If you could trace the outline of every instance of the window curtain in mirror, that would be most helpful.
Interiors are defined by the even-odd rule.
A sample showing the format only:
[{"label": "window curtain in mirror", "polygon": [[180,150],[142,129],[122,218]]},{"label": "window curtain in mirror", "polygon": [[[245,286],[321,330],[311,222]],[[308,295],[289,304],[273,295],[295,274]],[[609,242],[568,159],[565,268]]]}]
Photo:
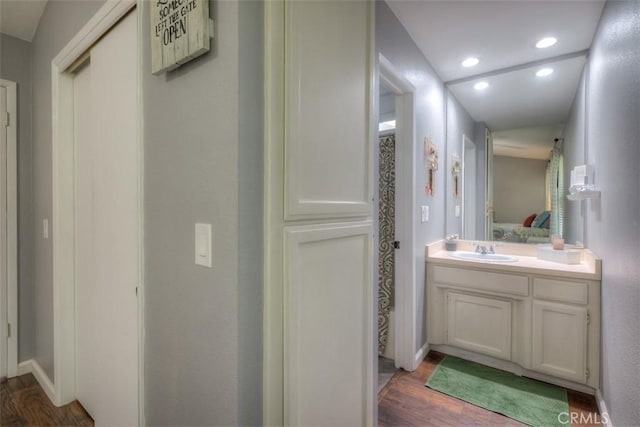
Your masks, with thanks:
[{"label": "window curtain in mirror", "polygon": [[378,345],[379,355],[383,355],[388,341],[390,317],[390,312],[393,307],[394,285],[394,266],[395,262],[394,251],[395,229],[395,135],[380,136],[379,167],[379,252],[378,267],[379,271],[378,288]]},{"label": "window curtain in mirror", "polygon": [[564,201],[565,192],[564,188],[563,165],[563,140],[559,139],[555,144],[553,148],[551,157],[547,169],[547,210],[551,210],[550,221],[550,235],[556,234],[563,235]]}]

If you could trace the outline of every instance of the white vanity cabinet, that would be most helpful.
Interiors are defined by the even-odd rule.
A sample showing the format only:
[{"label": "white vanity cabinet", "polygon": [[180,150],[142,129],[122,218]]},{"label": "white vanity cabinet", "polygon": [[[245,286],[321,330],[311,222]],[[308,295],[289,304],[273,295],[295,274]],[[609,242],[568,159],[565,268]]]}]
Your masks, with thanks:
[{"label": "white vanity cabinet", "polygon": [[599,358],[599,335],[600,313],[599,282],[587,281],[572,281],[533,277],[532,344],[532,370],[583,383],[588,383],[594,368],[589,366],[590,360]]},{"label": "white vanity cabinet", "polygon": [[496,367],[509,370],[509,366],[518,365],[514,372],[569,386],[566,380],[594,388],[598,387],[600,319],[600,282],[584,274],[575,278],[558,269],[557,273],[548,269],[518,268],[512,264],[507,268],[491,264],[428,257],[427,262],[427,339],[432,348],[447,352],[463,351],[459,355],[476,354],[484,362],[491,359]]}]

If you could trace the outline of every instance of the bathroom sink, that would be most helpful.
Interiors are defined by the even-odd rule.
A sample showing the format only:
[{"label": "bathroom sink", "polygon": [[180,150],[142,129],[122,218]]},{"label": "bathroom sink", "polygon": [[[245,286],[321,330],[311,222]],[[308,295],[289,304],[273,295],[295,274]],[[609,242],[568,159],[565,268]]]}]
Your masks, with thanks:
[{"label": "bathroom sink", "polygon": [[469,260],[491,262],[515,262],[519,259],[513,256],[498,254],[485,254],[474,252],[457,251],[449,255],[452,257],[465,260]]}]

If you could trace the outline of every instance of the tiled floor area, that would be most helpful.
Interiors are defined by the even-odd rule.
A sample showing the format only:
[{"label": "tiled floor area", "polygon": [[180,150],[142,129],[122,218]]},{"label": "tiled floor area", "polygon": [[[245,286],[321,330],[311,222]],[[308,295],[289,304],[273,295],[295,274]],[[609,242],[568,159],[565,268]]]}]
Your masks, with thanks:
[{"label": "tiled floor area", "polygon": [[394,360],[379,356],[378,359],[378,392],[380,392],[384,386],[389,382],[398,369],[396,367],[395,369]]}]

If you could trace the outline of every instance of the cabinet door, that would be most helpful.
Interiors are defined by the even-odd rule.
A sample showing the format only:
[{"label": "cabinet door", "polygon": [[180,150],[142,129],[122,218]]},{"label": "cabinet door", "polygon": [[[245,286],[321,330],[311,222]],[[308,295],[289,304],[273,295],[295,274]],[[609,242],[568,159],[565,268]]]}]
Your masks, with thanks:
[{"label": "cabinet door", "polygon": [[584,383],[586,379],[587,309],[584,307],[540,301],[533,301],[533,323],[532,362],[534,370],[556,376]]},{"label": "cabinet door", "polygon": [[372,211],[371,198],[370,163],[369,102],[371,67],[370,15],[372,4],[367,1],[288,1],[286,5],[285,35],[285,216],[286,220],[370,216]]},{"label": "cabinet door", "polygon": [[511,302],[502,300],[449,292],[448,297],[448,344],[499,358],[510,360],[511,356]]},{"label": "cabinet door", "polygon": [[374,350],[373,339],[372,245],[372,221],[311,225],[285,227],[284,340],[285,419],[283,425],[298,426],[330,425],[359,426],[372,425],[371,412],[373,384],[372,371]]}]

